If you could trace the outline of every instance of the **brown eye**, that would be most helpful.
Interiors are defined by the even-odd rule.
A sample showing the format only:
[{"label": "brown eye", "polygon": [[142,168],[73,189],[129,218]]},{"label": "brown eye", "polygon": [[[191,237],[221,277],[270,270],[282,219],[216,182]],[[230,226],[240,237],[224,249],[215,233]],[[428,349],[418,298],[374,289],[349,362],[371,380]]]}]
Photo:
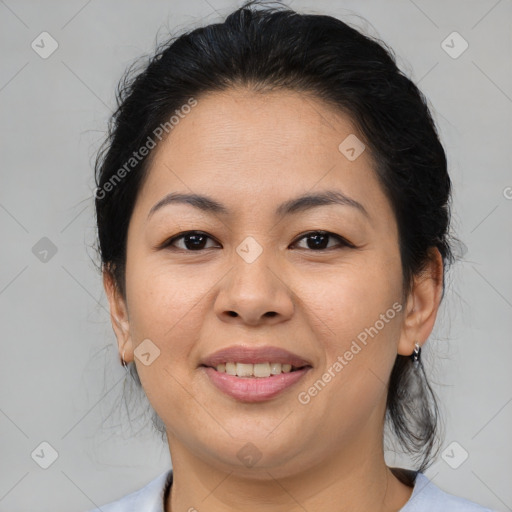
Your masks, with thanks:
[{"label": "brown eye", "polygon": [[[195,252],[216,247],[207,245],[209,240],[213,242],[213,238],[205,233],[198,231],[188,231],[179,234],[167,240],[161,247],[173,250],[182,250],[188,252]],[[312,231],[303,235],[293,243],[296,245],[299,241],[306,240],[307,247],[298,247],[302,249],[306,249],[318,252],[343,247],[356,247],[342,237],[333,233],[325,231]],[[335,240],[335,244],[329,243]],[[181,242],[181,246],[176,245]]]},{"label": "brown eye", "polygon": [[[337,247],[354,247],[353,245],[342,237],[333,233],[325,231],[313,231],[301,236],[297,241],[300,241],[307,238],[307,247],[300,247],[316,251],[320,251]],[[329,246],[329,239],[333,239],[337,241],[337,245]]]},{"label": "brown eye", "polygon": [[[198,231],[188,231],[175,236],[168,240],[164,243],[163,247],[180,249],[186,251],[198,251],[210,248],[212,247],[206,247],[206,245],[208,240],[213,240],[211,237],[202,232]],[[175,245],[178,241],[182,242],[182,246],[178,247]]]}]

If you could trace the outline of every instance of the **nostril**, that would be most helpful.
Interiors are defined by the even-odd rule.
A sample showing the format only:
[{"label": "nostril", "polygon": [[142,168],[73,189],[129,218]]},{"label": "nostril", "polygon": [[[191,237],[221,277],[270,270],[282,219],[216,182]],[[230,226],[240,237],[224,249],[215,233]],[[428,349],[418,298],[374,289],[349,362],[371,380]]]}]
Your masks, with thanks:
[{"label": "nostril", "polygon": [[236,317],[237,315],[237,313],[233,311],[228,311],[228,315],[232,317]]}]

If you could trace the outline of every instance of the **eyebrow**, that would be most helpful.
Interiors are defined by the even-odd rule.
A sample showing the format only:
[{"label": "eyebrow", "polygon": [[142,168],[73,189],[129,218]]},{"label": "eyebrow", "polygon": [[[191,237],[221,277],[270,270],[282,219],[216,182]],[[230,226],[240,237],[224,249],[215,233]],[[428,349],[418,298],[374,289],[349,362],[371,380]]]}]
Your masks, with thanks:
[{"label": "eyebrow", "polygon": [[[326,191],[321,193],[311,194],[305,194],[293,199],[286,201],[277,207],[275,213],[278,216],[290,215],[309,210],[315,207],[335,204],[352,207],[358,210],[362,213],[369,219],[370,217],[367,211],[361,203],[353,199],[338,191]],[[170,204],[187,204],[208,213],[227,215],[231,213],[229,209],[215,200],[207,196],[198,194],[170,193],[155,204],[151,209],[148,215],[148,219],[158,210]]]}]

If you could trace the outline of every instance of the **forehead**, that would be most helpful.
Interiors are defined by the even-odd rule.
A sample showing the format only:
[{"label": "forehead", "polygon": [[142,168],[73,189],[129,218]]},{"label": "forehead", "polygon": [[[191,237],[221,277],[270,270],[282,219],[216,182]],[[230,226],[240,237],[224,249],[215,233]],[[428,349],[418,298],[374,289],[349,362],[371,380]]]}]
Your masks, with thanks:
[{"label": "forehead", "polygon": [[209,93],[199,98],[198,103],[173,129],[167,141],[167,148],[179,145],[184,152],[194,151],[197,158],[203,155],[225,157],[232,153],[234,158],[248,160],[253,156],[257,156],[258,160],[278,158],[289,160],[292,152],[298,156],[323,152],[329,145],[336,150],[344,135],[354,133],[355,129],[349,117],[338,112],[309,93],[286,90],[278,90],[270,92],[256,92],[241,88],[234,88],[219,92]]},{"label": "forehead", "polygon": [[357,158],[350,160],[340,149],[346,140],[364,147],[350,118],[309,94],[290,91],[255,92],[241,88],[206,94],[197,99],[197,104],[175,124],[169,135],[155,150],[147,179],[139,198],[147,210],[166,193],[177,190],[181,192],[208,194],[225,204],[232,204],[242,200],[256,208],[263,206],[262,200],[273,204],[304,193],[336,188],[364,203],[368,210],[376,209],[385,199],[375,176],[373,160],[365,148]]}]

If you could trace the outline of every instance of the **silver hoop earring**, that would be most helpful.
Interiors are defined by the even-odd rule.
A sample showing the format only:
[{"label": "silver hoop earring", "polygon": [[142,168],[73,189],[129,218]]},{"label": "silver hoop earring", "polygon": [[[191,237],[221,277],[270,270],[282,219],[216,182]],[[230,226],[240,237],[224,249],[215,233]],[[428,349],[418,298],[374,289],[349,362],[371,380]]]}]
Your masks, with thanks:
[{"label": "silver hoop earring", "polygon": [[414,350],[410,357],[411,357],[414,366],[416,369],[419,365],[421,360],[421,346],[416,341]]}]

